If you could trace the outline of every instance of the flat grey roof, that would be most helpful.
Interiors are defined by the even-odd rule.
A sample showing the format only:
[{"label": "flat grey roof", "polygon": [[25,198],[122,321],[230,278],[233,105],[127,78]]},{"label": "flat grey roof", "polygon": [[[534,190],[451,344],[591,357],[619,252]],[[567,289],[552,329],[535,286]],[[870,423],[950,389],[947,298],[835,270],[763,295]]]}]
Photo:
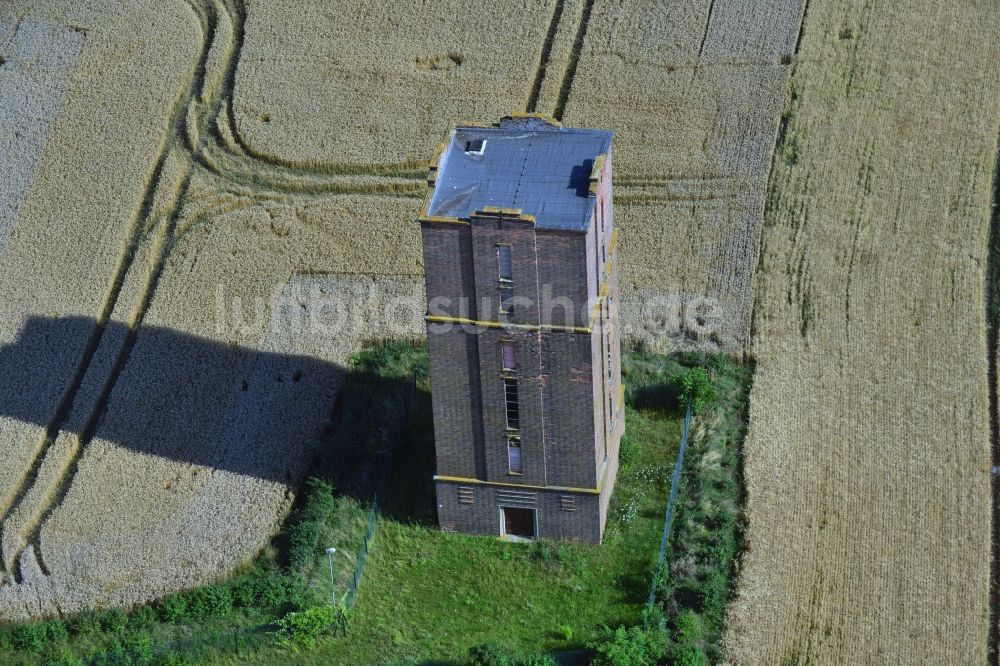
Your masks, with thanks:
[{"label": "flat grey roof", "polygon": [[[589,195],[589,179],[596,156],[609,153],[612,131],[569,128],[552,125],[538,118],[503,119],[499,127],[457,127],[452,133],[449,144],[439,161],[438,176],[428,212],[432,216],[466,217],[486,206],[521,209],[523,213],[535,215],[537,228],[583,231],[587,229],[595,199]],[[476,142],[486,140],[482,146]]]}]

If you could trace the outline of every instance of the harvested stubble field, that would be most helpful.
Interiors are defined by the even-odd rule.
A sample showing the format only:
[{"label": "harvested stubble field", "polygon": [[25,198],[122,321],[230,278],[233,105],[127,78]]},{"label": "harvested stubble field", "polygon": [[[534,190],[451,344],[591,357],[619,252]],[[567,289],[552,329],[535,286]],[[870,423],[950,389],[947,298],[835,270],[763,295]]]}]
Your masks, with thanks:
[{"label": "harvested stubble field", "polygon": [[[758,355],[748,440],[749,550],[727,642],[734,662],[972,660],[984,657],[989,546],[989,465],[982,288],[990,182],[997,137],[996,9],[984,3],[957,11],[923,0],[900,7],[839,0],[746,1],[704,0],[684,5],[602,0],[467,5],[441,0],[393,8],[361,0],[336,7],[313,0],[288,7],[254,0],[188,0],[73,3],[63,0],[23,10],[0,6],[0,108],[27,82],[40,88],[30,122],[0,120],[0,142],[24,135],[0,160],[17,178],[0,184],[0,275],[0,353],[0,522],[0,619],[67,612],[89,605],[128,605],[224,575],[253,556],[287,509],[302,471],[300,458],[339,384],[337,366],[363,338],[408,335],[404,316],[391,323],[363,311],[355,327],[311,338],[281,319],[275,296],[361,292],[365,302],[419,292],[422,268],[416,224],[426,159],[453,120],[487,122],[516,109],[552,113],[568,123],[616,129],[616,213],[621,231],[623,310],[630,335],[664,349],[692,346]],[[35,30],[58,42],[44,68],[16,48],[19,30]],[[715,299],[710,333],[670,307],[693,297]],[[294,409],[300,422],[282,423],[250,414]]]},{"label": "harvested stubble field", "polygon": [[990,553],[990,448],[983,288],[1000,104],[997,35],[1000,13],[994,3],[955,6],[926,1],[906,4],[832,1],[810,3],[770,189],[758,283],[754,348],[757,360],[745,457],[748,530],[739,595],[729,618],[729,657],[737,663],[985,663],[987,654]]}]

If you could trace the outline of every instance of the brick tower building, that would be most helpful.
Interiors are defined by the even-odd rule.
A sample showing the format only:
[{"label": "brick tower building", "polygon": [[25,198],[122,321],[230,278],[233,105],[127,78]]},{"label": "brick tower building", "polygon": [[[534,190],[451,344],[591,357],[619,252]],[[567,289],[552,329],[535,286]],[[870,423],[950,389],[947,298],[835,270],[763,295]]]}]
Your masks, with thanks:
[{"label": "brick tower building", "polygon": [[428,314],[427,318],[437,469],[435,480],[441,528],[476,534],[600,542],[618,467],[618,447],[624,420],[616,308],[618,303],[617,234],[612,219],[611,132],[568,128],[536,115],[505,118],[495,127],[455,127],[432,161],[429,190],[421,218]]}]

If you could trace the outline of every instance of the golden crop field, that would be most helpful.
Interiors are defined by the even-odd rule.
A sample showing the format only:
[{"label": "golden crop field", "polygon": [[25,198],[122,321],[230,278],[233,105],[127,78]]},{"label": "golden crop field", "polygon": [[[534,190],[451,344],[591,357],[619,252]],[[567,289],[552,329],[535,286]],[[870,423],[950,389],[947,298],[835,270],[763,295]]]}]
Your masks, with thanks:
[{"label": "golden crop field", "polygon": [[[662,349],[693,346],[741,353],[748,344],[754,270],[768,173],[791,62],[805,2],[798,0],[781,3],[702,2],[667,4],[652,2],[620,3],[600,0],[594,4],[572,86],[566,102],[564,119],[569,125],[608,126],[615,129],[616,213],[622,232],[622,318],[631,335]],[[713,312],[710,335],[692,335],[684,309],[679,311],[682,321],[658,327],[645,309],[675,299],[684,307],[695,297],[713,299],[707,306]]]},{"label": "golden crop field", "polygon": [[[383,306],[421,300],[422,257],[416,217],[425,188],[426,161],[453,121],[493,122],[512,110],[551,113],[570,125],[613,128],[616,209],[621,235],[622,315],[629,336],[658,348],[751,353],[757,360],[746,461],[748,548],[730,615],[729,656],[732,663],[976,662],[985,657],[990,549],[989,442],[983,290],[991,180],[998,136],[997,9],[984,2],[959,10],[922,0],[903,5],[842,0],[663,3],[619,0],[462,3],[301,2],[293,6],[254,0],[60,1],[21,9],[0,6],[0,111],[21,98],[47,100],[23,128],[0,117],[0,139],[27,133],[33,156],[16,159],[17,175],[0,184],[0,276],[0,389],[0,620],[65,613],[91,606],[128,606],[224,576],[256,556],[287,512],[314,438],[340,385],[340,366],[364,339],[422,335],[421,319]],[[51,41],[48,57],[17,50],[30,29]],[[358,303],[347,327],[324,326],[344,303]],[[708,327],[691,321],[697,307],[708,309]],[[319,329],[304,326],[319,302]]]},{"label": "golden crop field", "polygon": [[748,531],[739,594],[729,613],[729,655],[734,663],[982,663],[986,662],[990,563],[990,461],[984,305],[984,272],[1000,114],[1000,54],[995,37],[1000,26],[1000,10],[990,2],[958,7],[928,1],[900,4],[840,1],[810,2],[770,190],[756,300],[755,375],[745,459]]}]

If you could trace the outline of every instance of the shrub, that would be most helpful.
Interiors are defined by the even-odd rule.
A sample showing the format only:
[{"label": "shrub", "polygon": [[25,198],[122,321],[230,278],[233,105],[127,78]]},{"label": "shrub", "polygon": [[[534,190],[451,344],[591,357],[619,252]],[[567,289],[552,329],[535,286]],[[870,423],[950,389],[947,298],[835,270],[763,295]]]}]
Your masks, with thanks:
[{"label": "shrub", "polygon": [[270,572],[255,582],[254,587],[254,592],[258,605],[277,608],[281,606],[287,600],[287,587],[285,581],[278,572]]},{"label": "shrub", "polygon": [[565,641],[568,642],[572,641],[574,636],[574,630],[572,626],[563,624],[558,627],[560,637]]},{"label": "shrub", "polygon": [[127,622],[127,618],[124,612],[118,609],[112,609],[103,614],[102,621],[102,627],[106,632],[116,634],[121,632],[125,629]]},{"label": "shrub", "polygon": [[311,478],[307,480],[308,491],[306,501],[289,535],[289,564],[292,571],[303,572],[314,566],[318,552],[318,544],[326,528],[326,523],[336,508],[332,484],[321,479]]},{"label": "shrub", "polygon": [[316,638],[331,631],[338,618],[338,611],[331,605],[310,608],[302,611],[289,613],[278,622],[286,642],[296,646],[310,646],[314,643]]},{"label": "shrub", "polygon": [[128,626],[130,630],[139,631],[147,630],[153,626],[157,620],[155,611],[149,606],[141,606],[130,614],[128,618]]},{"label": "shrub", "polygon": [[628,628],[622,627],[612,630],[605,628],[600,638],[589,646],[597,653],[592,665],[597,666],[655,666],[659,659],[665,656],[667,643],[665,630],[662,624],[655,624],[647,628],[637,626]]},{"label": "shrub", "polygon": [[701,367],[696,367],[688,370],[681,379],[680,400],[685,405],[690,398],[693,411],[698,411],[706,405],[715,399],[715,390],[709,378],[707,370]]},{"label": "shrub", "polygon": [[470,648],[468,654],[465,664],[468,666],[516,666],[516,662],[507,649],[503,645],[496,641],[487,641]]},{"label": "shrub", "polygon": [[187,601],[183,595],[177,594],[172,594],[163,598],[159,604],[159,613],[161,618],[167,622],[180,623],[187,619],[188,615]]},{"label": "shrub", "polygon": [[187,599],[187,610],[189,615],[194,618],[200,620],[216,617],[223,617],[232,612],[232,599],[229,588],[224,586],[211,586],[213,587],[198,588],[190,592]]},{"label": "shrub", "polygon": [[672,651],[674,663],[680,666],[708,666],[708,660],[702,648],[703,640],[703,628],[700,618],[694,611],[686,610],[679,613],[676,620],[675,639]]},{"label": "shrub", "polygon": [[22,625],[16,628],[13,634],[13,643],[15,647],[21,650],[29,652],[41,652],[45,646],[48,638],[48,630],[47,623],[42,622],[40,623],[30,623]]},{"label": "shrub", "polygon": [[79,613],[71,620],[71,627],[74,634],[81,635],[97,633],[102,630],[100,615],[92,610],[87,610]]},{"label": "shrub", "polygon": [[48,666],[84,666],[84,659],[75,656],[69,648],[65,646],[59,646],[51,651],[47,656],[45,660]]}]

